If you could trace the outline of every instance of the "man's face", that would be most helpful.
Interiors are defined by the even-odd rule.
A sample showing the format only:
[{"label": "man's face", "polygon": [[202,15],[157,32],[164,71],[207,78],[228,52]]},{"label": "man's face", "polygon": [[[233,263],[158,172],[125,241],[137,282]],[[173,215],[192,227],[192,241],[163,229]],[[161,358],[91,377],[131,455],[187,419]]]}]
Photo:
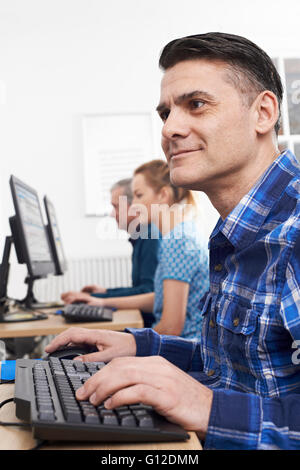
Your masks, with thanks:
[{"label": "man's face", "polygon": [[128,204],[124,195],[124,191],[122,187],[118,187],[111,191],[111,204],[113,208],[111,216],[115,218],[118,225],[119,229],[123,230],[127,230],[129,223],[135,218],[127,214],[129,210],[130,205]]},{"label": "man's face", "polygon": [[231,184],[246,168],[252,153],[255,152],[255,128],[253,114],[250,107],[245,104],[241,92],[232,85],[225,76],[228,72],[228,65],[219,61],[208,61],[203,59],[180,62],[166,71],[162,79],[160,104],[157,109],[164,123],[162,131],[162,146],[169,165],[172,184],[208,192],[221,185]]}]

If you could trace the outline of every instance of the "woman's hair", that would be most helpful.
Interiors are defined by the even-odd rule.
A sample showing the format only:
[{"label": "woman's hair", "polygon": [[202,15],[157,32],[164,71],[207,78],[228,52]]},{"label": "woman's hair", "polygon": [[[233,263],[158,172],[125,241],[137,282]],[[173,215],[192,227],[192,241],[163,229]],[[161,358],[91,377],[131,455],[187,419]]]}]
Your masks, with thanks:
[{"label": "woman's hair", "polygon": [[197,203],[192,191],[184,188],[174,186],[170,180],[170,173],[168,165],[165,161],[159,159],[155,159],[139,166],[134,172],[134,175],[143,174],[145,178],[148,185],[152,187],[155,192],[159,192],[163,187],[168,186],[172,189],[173,195],[173,199],[174,203],[180,203],[184,201],[187,204],[191,204],[196,210]]}]

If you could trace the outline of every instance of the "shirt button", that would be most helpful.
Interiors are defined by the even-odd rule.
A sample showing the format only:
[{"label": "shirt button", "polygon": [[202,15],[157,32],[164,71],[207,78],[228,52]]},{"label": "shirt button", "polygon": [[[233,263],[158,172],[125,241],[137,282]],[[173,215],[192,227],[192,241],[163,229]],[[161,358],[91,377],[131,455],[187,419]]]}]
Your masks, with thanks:
[{"label": "shirt button", "polygon": [[215,372],[215,371],[211,369],[211,371],[210,369],[207,373],[208,376],[212,376]]},{"label": "shirt button", "polygon": [[216,327],[215,326],[215,324],[213,320],[211,319],[209,322],[209,326],[212,328]]},{"label": "shirt button", "polygon": [[238,318],[234,318],[233,323],[233,324],[236,328],[239,324],[239,318],[237,317]]},{"label": "shirt button", "polygon": [[222,264],[217,264],[214,266],[214,270],[217,272],[218,272],[222,271],[223,267]]}]

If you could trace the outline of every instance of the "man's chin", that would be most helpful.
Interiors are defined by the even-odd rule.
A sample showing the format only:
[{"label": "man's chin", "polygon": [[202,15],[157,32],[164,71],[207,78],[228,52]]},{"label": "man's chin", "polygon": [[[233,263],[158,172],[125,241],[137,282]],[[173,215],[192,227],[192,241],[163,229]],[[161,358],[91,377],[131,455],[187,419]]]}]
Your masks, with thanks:
[{"label": "man's chin", "polygon": [[197,181],[195,174],[191,174],[181,167],[182,168],[171,168],[170,173],[170,177],[171,183],[175,186],[182,187],[188,189],[192,189],[192,187]]}]

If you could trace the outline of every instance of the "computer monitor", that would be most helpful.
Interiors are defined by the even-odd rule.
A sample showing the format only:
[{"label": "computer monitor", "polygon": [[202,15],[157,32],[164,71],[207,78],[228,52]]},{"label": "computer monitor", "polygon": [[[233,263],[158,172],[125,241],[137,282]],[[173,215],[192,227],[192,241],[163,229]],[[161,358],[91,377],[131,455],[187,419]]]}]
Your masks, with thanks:
[{"label": "computer monitor", "polygon": [[26,307],[33,308],[40,308],[50,305],[40,304],[34,299],[33,290],[33,284],[34,280],[44,278],[51,274],[55,274],[55,267],[47,234],[44,224],[38,195],[36,191],[19,179],[12,175],[10,179],[10,185],[15,211],[15,216],[9,218],[13,240],[15,246],[18,262],[27,264],[28,276],[25,281],[28,285],[28,290],[26,298],[22,301]]},{"label": "computer monitor", "polygon": [[19,263],[26,263],[29,275],[37,279],[46,277],[50,274],[54,273],[55,269],[45,227],[44,224],[38,195],[36,191],[12,175],[10,179],[10,184],[15,211],[16,215],[9,220],[12,228]]},{"label": "computer monitor", "polygon": [[44,198],[44,205],[48,223],[46,227],[49,241],[55,266],[55,275],[61,275],[65,273],[67,269],[67,262],[65,256],[61,237],[59,228],[55,209],[53,204],[46,195]]},{"label": "computer monitor", "polygon": [[36,320],[45,319],[48,317],[45,313],[41,313],[29,312],[25,311],[21,312],[17,310],[11,311],[9,304],[9,299],[7,294],[7,290],[10,267],[9,261],[10,257],[11,247],[13,243],[13,236],[7,236],[5,242],[2,260],[0,267],[0,323],[5,323],[20,322]]},{"label": "computer monitor", "polygon": [[10,267],[9,260],[10,256],[11,248],[13,241],[13,237],[11,236],[6,237],[3,253],[2,260],[0,267],[0,315],[7,311],[7,289]]}]

